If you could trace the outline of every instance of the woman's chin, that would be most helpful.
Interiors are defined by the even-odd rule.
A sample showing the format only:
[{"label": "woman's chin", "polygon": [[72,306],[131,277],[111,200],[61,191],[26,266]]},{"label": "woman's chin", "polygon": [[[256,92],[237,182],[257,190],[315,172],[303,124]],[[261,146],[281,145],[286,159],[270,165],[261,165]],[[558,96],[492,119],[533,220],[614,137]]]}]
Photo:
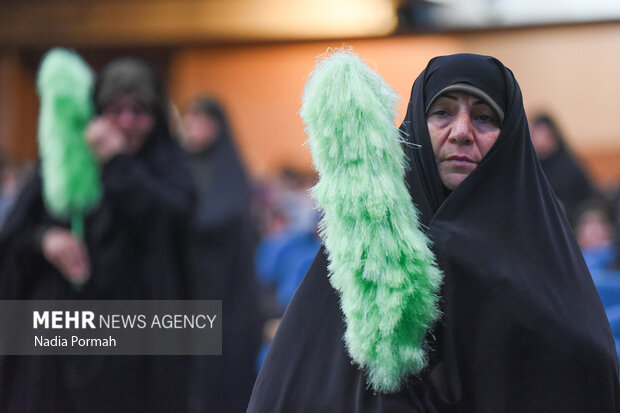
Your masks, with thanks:
[{"label": "woman's chin", "polygon": [[456,189],[467,177],[472,171],[465,173],[460,172],[440,173],[440,177],[442,182],[444,186],[450,190]]}]

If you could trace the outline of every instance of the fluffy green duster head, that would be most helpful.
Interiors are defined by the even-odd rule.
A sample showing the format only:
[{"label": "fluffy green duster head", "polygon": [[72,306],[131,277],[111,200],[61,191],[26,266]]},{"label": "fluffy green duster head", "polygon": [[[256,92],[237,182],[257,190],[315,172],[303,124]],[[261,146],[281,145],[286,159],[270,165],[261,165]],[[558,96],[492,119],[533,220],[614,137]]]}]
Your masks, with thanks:
[{"label": "fluffy green duster head", "polygon": [[397,94],[350,49],[340,49],[321,58],[306,85],[301,113],[309,137],[308,141],[319,180],[312,193],[323,213],[320,229],[329,257],[330,282],[339,293],[346,324],[345,340],[349,354],[366,372],[369,384],[376,391],[388,393],[399,390],[409,374],[419,373],[427,364],[425,336],[438,316],[438,293],[441,282],[441,275],[425,234],[420,229],[417,210],[412,202],[404,180],[406,160],[399,131],[394,123]]},{"label": "fluffy green duster head", "polygon": [[101,197],[101,189],[98,166],[85,140],[84,132],[93,112],[91,97],[91,90],[93,86],[93,74],[91,69],[77,54],[64,49],[56,48],[46,54],[39,70],[37,81],[37,88],[40,98],[40,111],[38,137],[42,171],[44,200],[49,211],[55,216],[66,219],[81,216],[97,205]]}]

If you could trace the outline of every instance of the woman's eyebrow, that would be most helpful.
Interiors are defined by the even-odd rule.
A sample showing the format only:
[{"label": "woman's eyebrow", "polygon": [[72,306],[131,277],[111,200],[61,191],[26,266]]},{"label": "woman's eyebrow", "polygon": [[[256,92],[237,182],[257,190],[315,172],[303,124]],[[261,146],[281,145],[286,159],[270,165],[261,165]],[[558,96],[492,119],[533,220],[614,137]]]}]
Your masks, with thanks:
[{"label": "woman's eyebrow", "polygon": [[444,97],[448,98],[455,101],[458,101],[458,98],[455,96],[448,93],[444,94],[443,94],[439,96],[439,98]]}]

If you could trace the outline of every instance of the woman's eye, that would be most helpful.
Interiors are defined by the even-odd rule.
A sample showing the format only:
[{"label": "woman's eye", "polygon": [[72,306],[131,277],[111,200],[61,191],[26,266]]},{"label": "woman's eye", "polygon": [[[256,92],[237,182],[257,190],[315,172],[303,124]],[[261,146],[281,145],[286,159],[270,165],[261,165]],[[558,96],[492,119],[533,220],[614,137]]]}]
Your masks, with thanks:
[{"label": "woman's eye", "polygon": [[445,110],[441,109],[438,109],[434,111],[433,110],[432,115],[437,116],[447,116],[448,114],[449,113]]},{"label": "woman's eye", "polygon": [[481,114],[476,117],[476,119],[482,122],[486,122],[495,124],[496,123],[496,119],[493,116]]}]

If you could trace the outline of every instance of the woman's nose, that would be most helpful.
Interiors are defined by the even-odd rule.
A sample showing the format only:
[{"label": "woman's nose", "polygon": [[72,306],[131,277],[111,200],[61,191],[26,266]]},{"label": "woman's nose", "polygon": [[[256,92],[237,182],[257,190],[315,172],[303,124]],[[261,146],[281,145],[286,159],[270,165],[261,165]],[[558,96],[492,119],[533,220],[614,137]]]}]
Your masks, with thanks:
[{"label": "woman's nose", "polygon": [[462,144],[471,144],[474,140],[474,133],[473,124],[470,115],[467,111],[460,111],[454,119],[452,123],[449,138],[450,143]]},{"label": "woman's nose", "polygon": [[132,126],[136,117],[135,113],[131,110],[126,109],[120,112],[117,117],[117,123],[120,128],[127,128]]}]

